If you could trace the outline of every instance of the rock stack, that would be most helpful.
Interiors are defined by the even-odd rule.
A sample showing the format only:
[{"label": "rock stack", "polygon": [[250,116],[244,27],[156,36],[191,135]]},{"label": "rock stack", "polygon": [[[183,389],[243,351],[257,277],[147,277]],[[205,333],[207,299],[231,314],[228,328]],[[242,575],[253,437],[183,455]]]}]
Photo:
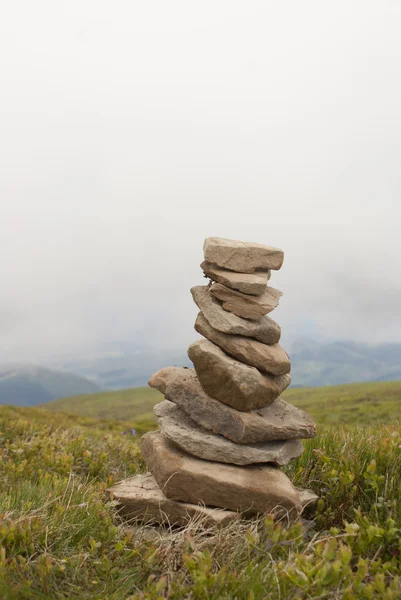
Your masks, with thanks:
[{"label": "rock stack", "polygon": [[311,491],[296,489],[280,467],[302,454],[303,448],[300,439],[314,437],[315,425],[307,414],[279,397],[291,382],[289,357],[279,344],[281,329],[268,315],[278,304],[282,293],[268,285],[272,270],[281,269],[284,256],[280,249],[254,243],[247,243],[218,238],[207,238],[204,245],[204,261],[201,266],[210,284],[192,288],[191,293],[199,311],[194,329],[205,338],[192,343],[187,352],[195,368],[165,367],[150,378],[149,385],[162,393],[165,399],[153,408],[158,419],[159,431],[144,434],[141,441],[142,456],[151,473],[136,476],[117,485],[111,491],[126,516],[180,525],[199,514],[206,523],[225,523],[241,515],[246,516],[276,511],[293,519],[300,515],[305,504],[315,501],[317,497]]}]

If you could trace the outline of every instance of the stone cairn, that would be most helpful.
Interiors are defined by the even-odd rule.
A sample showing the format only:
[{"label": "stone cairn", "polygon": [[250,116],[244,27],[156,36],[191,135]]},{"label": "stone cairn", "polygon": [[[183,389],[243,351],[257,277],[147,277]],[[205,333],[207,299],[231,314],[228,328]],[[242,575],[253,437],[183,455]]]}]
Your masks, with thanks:
[{"label": "stone cairn", "polygon": [[248,243],[219,238],[207,238],[204,244],[204,261],[201,265],[210,285],[193,287],[190,292],[200,311],[194,329],[205,338],[192,343],[187,352],[195,368],[166,367],[152,376],[148,384],[162,393],[165,399],[153,408],[158,420],[159,430],[145,434],[141,441],[142,456],[151,473],[135,476],[116,485],[109,491],[126,517],[143,521],[184,525],[193,517],[199,516],[204,524],[225,524],[236,518],[276,511],[292,520],[300,515],[305,505],[316,502],[317,496],[309,490],[297,489],[279,467],[300,456],[303,451],[302,438],[312,438],[317,431],[309,415],[279,397],[291,382],[289,357],[279,344],[281,329],[268,315],[279,303],[281,292],[267,285],[272,271],[281,268],[284,256],[280,249],[254,243]]}]

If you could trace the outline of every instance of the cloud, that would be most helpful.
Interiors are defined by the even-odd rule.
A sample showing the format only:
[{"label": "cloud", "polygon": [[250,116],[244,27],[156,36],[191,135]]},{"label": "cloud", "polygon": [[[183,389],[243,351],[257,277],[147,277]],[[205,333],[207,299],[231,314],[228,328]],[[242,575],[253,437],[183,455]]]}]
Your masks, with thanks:
[{"label": "cloud", "polygon": [[204,3],[201,11],[189,3],[111,3],[88,1],[59,6],[51,2],[9,4],[0,27],[0,56],[4,94],[0,100],[1,141],[0,216],[0,360],[49,360],[52,356],[126,339],[161,347],[183,347],[194,337],[193,324],[196,313],[188,288],[202,282],[201,263],[203,238],[213,235],[260,242],[283,247],[286,256],[283,268],[271,281],[285,293],[274,316],[282,326],[285,339],[312,328],[318,336],[379,341],[401,341],[399,312],[401,252],[399,225],[401,215],[400,190],[401,81],[396,76],[401,45],[398,28],[401,7],[393,2],[377,12],[376,2],[339,2],[330,7],[318,1],[285,3],[255,2],[251,7],[241,2]]}]

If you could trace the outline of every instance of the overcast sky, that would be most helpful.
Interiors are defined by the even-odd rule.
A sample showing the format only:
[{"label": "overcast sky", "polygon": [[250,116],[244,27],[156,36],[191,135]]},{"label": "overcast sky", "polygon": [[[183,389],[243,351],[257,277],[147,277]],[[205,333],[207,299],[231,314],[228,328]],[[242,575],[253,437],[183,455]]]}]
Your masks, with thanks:
[{"label": "overcast sky", "polygon": [[401,2],[388,0],[188,1],[16,0],[2,4],[0,23],[0,360],[46,360],[118,339],[182,350],[195,336],[192,325],[197,312],[188,289],[203,282],[200,266],[204,237],[217,236],[265,243],[285,249],[284,267],[270,281],[285,293],[274,315],[287,338],[306,335],[378,342],[401,342]]}]

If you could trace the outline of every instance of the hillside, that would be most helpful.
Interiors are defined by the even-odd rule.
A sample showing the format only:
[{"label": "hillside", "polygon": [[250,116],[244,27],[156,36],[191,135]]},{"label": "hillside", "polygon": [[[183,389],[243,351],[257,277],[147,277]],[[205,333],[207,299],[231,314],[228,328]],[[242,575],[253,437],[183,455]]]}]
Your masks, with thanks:
[{"label": "hillside", "polygon": [[[194,522],[182,531],[128,526],[117,518],[115,506],[107,500],[106,490],[115,482],[145,470],[135,437],[121,435],[120,422],[107,422],[58,414],[35,408],[0,407],[0,476],[2,483],[0,499],[1,551],[0,596],[2,600],[52,599],[91,600],[154,600],[191,598],[195,600],[266,600],[302,599],[399,600],[401,591],[401,505],[399,501],[399,475],[401,468],[400,422],[391,418],[388,425],[322,427],[319,437],[304,442],[305,453],[285,468],[296,485],[313,489],[320,497],[317,507],[304,514],[305,520],[288,529],[268,517],[235,523],[220,531],[214,530],[205,535]],[[325,411],[336,412],[342,404],[333,402]]]},{"label": "hillside", "polygon": [[[100,397],[99,401],[102,405],[102,414],[108,417],[113,415],[108,408],[109,403],[117,413],[117,418],[125,418],[124,407],[128,398],[118,399],[122,389],[132,389],[146,384],[151,374],[166,365],[190,366],[190,362],[186,354],[175,354],[127,345],[122,345],[120,350],[113,347],[113,352],[100,354],[92,357],[75,357],[61,366],[63,370],[58,370],[26,365],[0,365],[0,404],[33,406],[57,399],[96,393],[102,390],[117,390],[115,395]],[[401,380],[401,344],[387,344],[378,346],[349,342],[333,342],[324,344],[311,340],[294,340],[288,348],[292,363],[292,373],[293,387],[307,388],[321,386],[347,384],[356,381],[364,382]],[[133,394],[134,408],[145,412],[151,412],[151,403],[146,395],[141,402],[137,392],[129,392],[128,397]],[[91,415],[91,401],[80,400],[85,406],[85,414]],[[135,408],[137,401],[144,405]]]},{"label": "hillside", "polygon": [[124,420],[107,419],[86,417],[62,412],[55,413],[39,407],[27,407],[5,406],[0,406],[0,419],[7,419],[11,422],[15,420],[17,432],[17,422],[21,419],[29,421],[33,429],[37,427],[41,428],[45,426],[50,428],[53,432],[62,431],[68,429],[79,428],[84,429],[89,435],[102,435],[106,433],[112,433],[120,436],[124,432],[128,433],[131,440],[131,429],[135,429],[137,435],[133,437],[139,436],[153,428],[153,424],[145,424],[138,422],[134,419]]},{"label": "hillside", "polygon": [[81,396],[66,398],[47,403],[43,407],[50,411],[57,412],[63,412],[88,417],[108,419],[135,420],[136,423],[141,423],[154,422],[155,418],[152,410],[154,405],[164,399],[158,391],[148,387],[141,387],[123,390],[111,391]]},{"label": "hillside", "polygon": [[[318,423],[373,423],[377,421],[386,421],[392,418],[401,416],[401,382],[379,382],[369,383],[351,384],[313,388],[301,388],[295,387],[288,389],[282,396],[293,404],[309,412]],[[135,419],[138,423],[154,422],[155,418],[152,411],[154,404],[162,400],[162,394],[148,387],[141,387],[124,390],[104,392],[84,396],[72,397],[54,401],[44,405],[46,409],[57,412],[64,412],[83,416],[126,420]]]},{"label": "hillside", "polygon": [[101,390],[100,386],[82,376],[67,372],[50,369],[38,366],[21,364],[12,364],[8,365],[0,365],[0,405],[33,406],[59,398],[82,394],[91,394]]},{"label": "hillside", "polygon": [[286,400],[308,412],[321,424],[348,423],[362,424],[379,422],[390,422],[401,417],[401,381],[387,382],[360,383],[312,388],[290,388],[282,395]]}]

